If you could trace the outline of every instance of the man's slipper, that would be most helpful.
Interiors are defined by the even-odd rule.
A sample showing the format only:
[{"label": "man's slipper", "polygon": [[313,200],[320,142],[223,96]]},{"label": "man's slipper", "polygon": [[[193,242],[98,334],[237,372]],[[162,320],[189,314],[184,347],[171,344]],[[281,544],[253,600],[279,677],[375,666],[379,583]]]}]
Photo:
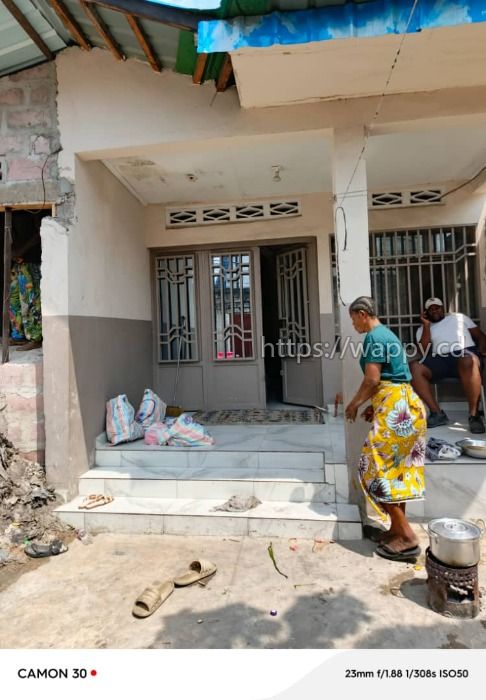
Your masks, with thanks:
[{"label": "man's slipper", "polygon": [[419,546],[416,546],[405,550],[399,551],[395,551],[391,549],[385,544],[384,544],[377,547],[375,551],[380,557],[394,561],[403,561],[416,560],[420,554],[421,550]]},{"label": "man's slipper", "polygon": [[141,618],[145,618],[153,614],[169,596],[170,596],[174,589],[174,582],[171,580],[167,580],[162,583],[158,582],[154,582],[151,586],[147,587],[137,598],[132,609],[132,614],[136,617]]},{"label": "man's slipper", "polygon": [[202,582],[215,575],[217,568],[217,566],[207,560],[200,559],[202,560],[196,560],[191,563],[188,571],[178,574],[174,579],[174,583],[177,587],[192,585],[192,584]]},{"label": "man's slipper", "polygon": [[40,558],[58,555],[67,551],[68,551],[68,547],[64,543],[59,540],[54,540],[49,544],[45,544],[33,543],[28,545],[23,549],[26,555],[32,558]]}]

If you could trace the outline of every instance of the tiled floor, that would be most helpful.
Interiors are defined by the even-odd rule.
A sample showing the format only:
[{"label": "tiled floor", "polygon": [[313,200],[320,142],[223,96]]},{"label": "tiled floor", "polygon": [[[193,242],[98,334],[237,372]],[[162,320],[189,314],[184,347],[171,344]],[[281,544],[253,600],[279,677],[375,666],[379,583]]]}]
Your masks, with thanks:
[{"label": "tiled floor", "polygon": [[[215,440],[215,444],[211,447],[191,448],[191,450],[240,451],[315,452],[326,452],[326,455],[338,447],[343,440],[343,421],[335,418],[336,422],[319,425],[219,425],[209,426],[208,430]],[[155,449],[178,450],[179,448],[163,447],[165,448],[145,446],[142,439],[134,442],[108,448],[112,450],[151,450]],[[107,447],[106,439],[103,435],[98,438],[96,446],[98,450]]]}]

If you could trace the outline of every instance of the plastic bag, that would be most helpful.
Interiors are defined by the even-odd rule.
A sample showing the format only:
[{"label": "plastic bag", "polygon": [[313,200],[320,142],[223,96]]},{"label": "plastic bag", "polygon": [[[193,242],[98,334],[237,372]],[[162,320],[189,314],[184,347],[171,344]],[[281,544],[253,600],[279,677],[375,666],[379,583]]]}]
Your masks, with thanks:
[{"label": "plastic bag", "polygon": [[210,436],[205,427],[193,420],[191,415],[187,414],[183,414],[176,419],[172,418],[167,418],[165,422],[155,423],[146,430],[144,440],[147,445],[165,445],[185,447],[196,446],[209,446],[214,444],[214,439]]},{"label": "plastic bag", "polygon": [[143,438],[144,434],[142,426],[135,421],[135,412],[133,407],[128,400],[126,395],[122,394],[108,401],[106,405],[106,433],[108,441],[114,446],[120,443],[132,441]]},{"label": "plastic bag", "polygon": [[175,421],[175,419],[168,418],[165,422],[157,422],[152,424],[145,432],[144,440],[145,444],[154,446],[157,445],[165,445],[170,437],[170,433],[169,430]]},{"label": "plastic bag", "polygon": [[139,408],[135,416],[135,420],[146,430],[155,423],[159,423],[164,420],[166,411],[166,404],[150,389],[145,389],[143,397]]},{"label": "plastic bag", "polygon": [[214,444],[214,438],[210,435],[205,427],[193,420],[192,416],[186,413],[182,413],[177,419],[169,430],[170,436],[168,440],[168,445],[179,446],[208,446]]}]

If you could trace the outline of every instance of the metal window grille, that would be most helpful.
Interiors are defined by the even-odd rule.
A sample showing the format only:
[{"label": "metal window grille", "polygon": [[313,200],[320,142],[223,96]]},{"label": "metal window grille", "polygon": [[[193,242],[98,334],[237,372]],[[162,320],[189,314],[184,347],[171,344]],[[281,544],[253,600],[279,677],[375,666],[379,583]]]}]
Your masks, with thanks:
[{"label": "metal window grille", "polygon": [[188,361],[197,360],[198,356],[196,320],[194,265],[194,257],[190,255],[182,255],[170,257],[156,257],[157,292],[159,333],[159,362]]},{"label": "metal window grille", "polygon": [[[457,226],[380,232],[370,233],[370,265],[372,296],[375,300],[380,318],[405,342],[414,342],[416,331],[420,324],[419,317],[426,299],[432,296],[442,298],[447,312],[461,312],[478,321],[475,226]],[[332,244],[334,295],[337,324],[340,305],[337,298],[337,277],[334,244],[334,238]]]},{"label": "metal window grille", "polygon": [[306,263],[306,251],[302,248],[277,255],[279,285],[278,286],[278,303],[280,328],[279,335],[286,347],[296,349],[309,342],[309,304],[307,284]]},{"label": "metal window grille", "polygon": [[214,360],[233,360],[250,359],[254,357],[252,293],[252,267],[251,256],[249,252],[210,255],[213,314],[213,328]]}]

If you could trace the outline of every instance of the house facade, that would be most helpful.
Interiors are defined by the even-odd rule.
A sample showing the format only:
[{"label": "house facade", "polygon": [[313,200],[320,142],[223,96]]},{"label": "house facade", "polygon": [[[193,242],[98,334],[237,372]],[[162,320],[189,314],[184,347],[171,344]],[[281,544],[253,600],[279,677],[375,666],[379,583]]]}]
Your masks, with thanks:
[{"label": "house facade", "polygon": [[[441,295],[450,311],[461,311],[486,324],[484,233],[486,213],[486,47],[486,24],[478,13],[480,3],[463,3],[463,13],[434,16],[434,3],[422,3],[419,27],[408,23],[413,4],[397,13],[395,33],[390,33],[371,16],[395,4],[369,2],[367,22],[344,23],[345,6],[322,7],[314,19],[342,28],[329,36],[284,31],[277,16],[271,30],[258,32],[258,18],[203,21],[198,32],[200,52],[228,51],[237,84],[219,93],[211,81],[196,86],[188,77],[169,70],[158,73],[139,61],[116,62],[107,50],[69,47],[56,56],[57,114],[61,152],[56,155],[58,178],[70,196],[53,195],[63,206],[41,222],[44,349],[44,405],[47,474],[67,499],[76,493],[78,476],[94,463],[95,437],[103,431],[106,399],[124,392],[135,405],[148,385],[171,404],[179,364],[176,402],[188,410],[261,408],[284,403],[323,407],[334,403],[338,393],[350,398],[361,378],[355,354],[342,350],[348,339],[357,342],[346,308],[357,295],[374,293],[381,317],[407,342],[412,341],[425,298]],[[354,465],[366,425],[346,426],[346,462]]]}]

